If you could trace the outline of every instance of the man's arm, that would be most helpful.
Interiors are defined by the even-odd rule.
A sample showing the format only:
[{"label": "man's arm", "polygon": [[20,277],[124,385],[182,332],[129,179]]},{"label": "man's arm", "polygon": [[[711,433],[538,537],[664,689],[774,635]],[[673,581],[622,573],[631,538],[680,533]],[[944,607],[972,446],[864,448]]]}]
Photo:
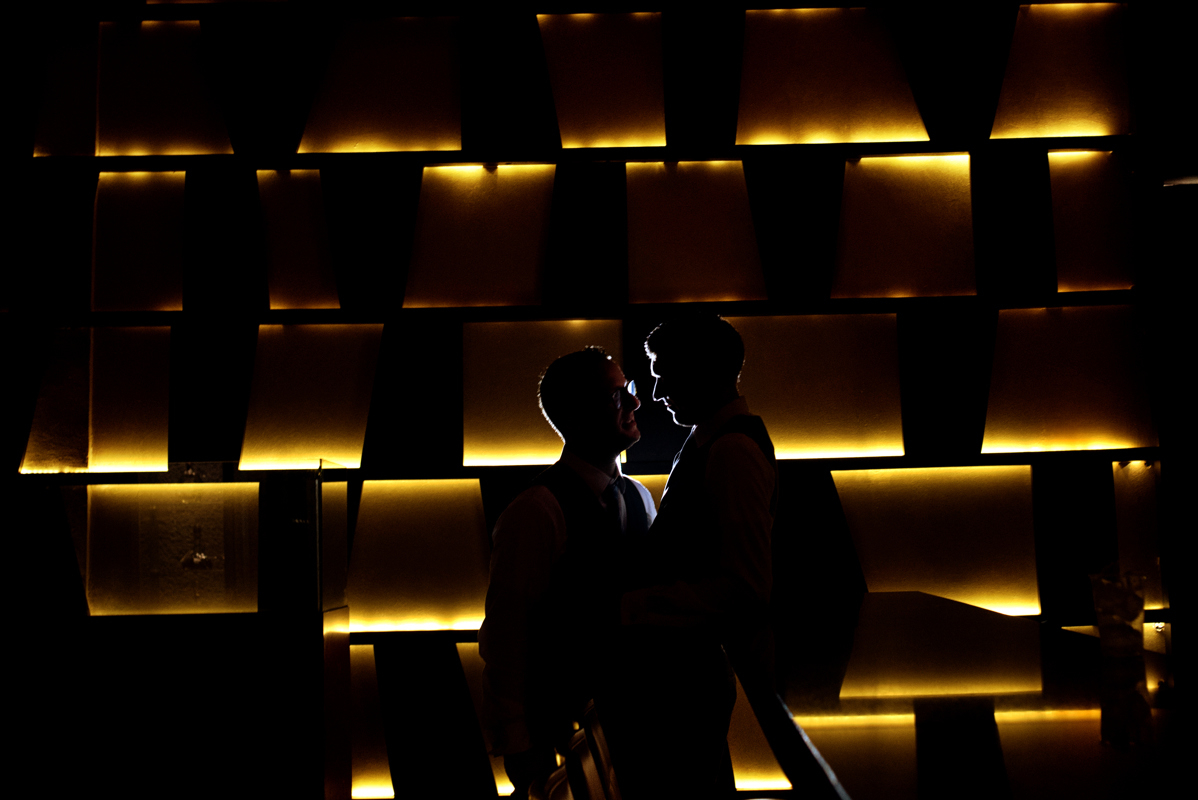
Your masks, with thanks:
[{"label": "man's arm", "polygon": [[498,756],[526,752],[532,745],[525,717],[528,683],[529,620],[535,606],[545,591],[553,562],[565,549],[565,521],[559,504],[547,487],[535,486],[518,496],[499,518],[494,531],[484,622],[479,632],[480,654],[484,660],[484,688],[485,726],[489,735],[491,752]]}]

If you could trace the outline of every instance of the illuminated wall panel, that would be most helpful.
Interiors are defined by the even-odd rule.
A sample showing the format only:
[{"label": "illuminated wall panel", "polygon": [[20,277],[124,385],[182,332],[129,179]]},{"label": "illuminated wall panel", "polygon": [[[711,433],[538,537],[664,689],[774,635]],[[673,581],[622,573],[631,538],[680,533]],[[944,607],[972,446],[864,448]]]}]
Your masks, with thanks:
[{"label": "illuminated wall panel", "polygon": [[869,593],[864,596],[847,671],[840,692],[841,698],[985,695],[1042,691],[1039,645],[1039,621],[1033,618],[1012,617],[918,592]]},{"label": "illuminated wall panel", "polygon": [[1158,444],[1137,347],[1137,333],[1131,307],[1122,306],[1001,310],[999,317],[982,453],[1066,450],[1111,449],[1154,446]]},{"label": "illuminated wall panel", "polygon": [[1040,614],[1033,530],[1031,466],[996,466],[844,471],[832,471],[833,477],[867,585],[870,592],[919,591],[1006,614]]},{"label": "illuminated wall panel", "polygon": [[896,317],[892,314],[728,317],[744,339],[747,354],[739,388],[749,401],[751,410],[765,419],[779,459],[888,456],[904,454],[900,407]]},{"label": "illuminated wall panel", "polygon": [[738,161],[627,164],[629,300],[634,303],[699,302],[767,299],[742,164]]},{"label": "illuminated wall panel", "polygon": [[488,577],[489,545],[479,479],[365,481],[354,540],[347,592],[352,631],[400,630],[476,630],[482,622]]},{"label": "illuminated wall panel", "polygon": [[1157,486],[1160,465],[1151,462],[1131,461],[1112,463],[1120,568],[1122,572],[1138,573],[1145,576],[1144,593],[1145,609],[1157,609],[1169,607],[1161,580],[1158,538]]},{"label": "illuminated wall panel", "polygon": [[879,20],[865,8],[747,10],[736,144],[768,144],[903,141],[928,141],[927,133],[897,54]]},{"label": "illuminated wall panel", "polygon": [[89,472],[148,471],[166,471],[168,467],[170,327],[146,327],[142,328],[95,328],[92,332],[92,355],[88,466]]},{"label": "illuminated wall panel", "polygon": [[391,798],[395,796],[387,750],[373,645],[350,645],[350,669],[352,752],[352,780],[351,797],[356,798]]},{"label": "illuminated wall panel", "polygon": [[1049,152],[1058,292],[1130,289],[1134,283],[1131,262],[1131,246],[1128,223],[1132,210],[1128,201],[1125,179],[1111,153],[1094,151]]},{"label": "illuminated wall panel", "polygon": [[89,605],[92,615],[119,615],[252,612],[257,611],[258,483],[193,483],[189,484],[89,485],[86,586]]},{"label": "illuminated wall panel", "polygon": [[31,429],[20,468],[21,474],[87,471],[90,385],[90,332],[87,328],[54,331],[55,340],[46,365],[35,406]]},{"label": "illuminated wall panel", "polygon": [[383,325],[260,325],[253,378],[239,469],[313,469],[319,467],[359,468],[375,371]]},{"label": "illuminated wall panel", "polygon": [[915,721],[914,714],[877,714],[866,716],[827,716],[817,717],[797,716],[796,720],[832,769],[852,800],[918,800]]},{"label": "illuminated wall panel", "polygon": [[331,54],[325,80],[315,99],[298,152],[376,152],[461,150],[461,116],[454,20],[446,18],[398,18],[347,23],[340,35]]},{"label": "illuminated wall panel", "polygon": [[644,485],[649,491],[654,501],[655,507],[660,507],[661,499],[668,478],[668,474],[639,474],[631,476]]},{"label": "illuminated wall panel", "polygon": [[168,155],[233,153],[221,114],[204,81],[199,67],[200,23],[196,21],[146,21],[139,24],[108,22],[100,23],[100,56],[97,111],[97,155]]},{"label": "illuminated wall panel", "polygon": [[562,144],[564,148],[659,146],[666,145],[662,56],[661,14],[657,13],[538,15]]},{"label": "illuminated wall panel", "polygon": [[[474,707],[485,737],[486,729],[482,724],[483,714],[483,675],[485,664],[479,653],[479,644],[472,642],[457,644],[457,649]],[[512,795],[514,788],[503,767],[503,757],[490,755],[489,759],[498,794],[502,796]],[[491,744],[488,740],[486,749],[490,750]]]},{"label": "illuminated wall panel", "polygon": [[463,412],[463,466],[551,464],[560,457],[562,442],[540,413],[537,396],[540,374],[558,357],[591,345],[602,346],[617,364],[621,363],[621,323],[616,320],[545,321],[466,323],[463,334],[464,401]]},{"label": "illuminated wall panel", "polygon": [[991,138],[1102,136],[1125,134],[1130,131],[1128,90],[1122,28],[1123,4],[1111,3],[1021,5],[1007,63]]},{"label": "illuminated wall panel", "polygon": [[503,165],[496,167],[470,166],[425,167],[423,173],[412,258],[409,269],[403,307],[534,305],[541,303],[541,277],[548,232],[555,171],[555,165]]},{"label": "illuminated wall panel", "polygon": [[269,253],[268,280],[271,309],[312,309],[340,307],[335,277],[330,262],[328,236],[322,200],[320,173],[316,170],[257,171],[259,194],[264,212]]},{"label": "illuminated wall panel", "polygon": [[95,209],[92,291],[92,309],[96,311],[176,311],[182,309],[182,238],[185,172],[154,172],[121,173],[101,172],[98,180]]},{"label": "illuminated wall panel", "polygon": [[734,706],[727,737],[732,763],[736,788],[740,790],[767,790],[772,789],[789,790],[793,787],[779,766],[751,707],[738,677],[736,678],[737,698]]},{"label": "illuminated wall panel", "polygon": [[947,155],[870,157],[846,163],[836,270],[831,297],[886,297],[972,295],[975,289],[969,154]]},{"label": "illuminated wall panel", "polygon": [[[1102,742],[1101,711],[1096,708],[1030,712],[996,712],[995,716],[1003,754],[1003,760],[1013,796],[1037,800],[1070,796],[1110,796],[1114,750]],[[1135,785],[1145,797],[1157,794],[1150,789],[1150,780],[1141,775]]]}]

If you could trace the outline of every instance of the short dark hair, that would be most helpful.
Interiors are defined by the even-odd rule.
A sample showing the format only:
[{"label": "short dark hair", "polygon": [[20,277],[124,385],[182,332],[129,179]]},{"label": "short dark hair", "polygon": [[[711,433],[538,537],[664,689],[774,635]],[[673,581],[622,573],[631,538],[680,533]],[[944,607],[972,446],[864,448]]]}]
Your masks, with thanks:
[{"label": "short dark hair", "polygon": [[744,364],[745,351],[742,337],[728,321],[714,313],[682,317],[662,323],[650,332],[644,343],[645,352],[651,359],[656,358],[687,371],[700,368],[710,371],[718,380],[736,383]]},{"label": "short dark hair", "polygon": [[582,350],[563,355],[550,364],[542,374],[539,384],[538,397],[540,408],[547,421],[565,441],[579,406],[595,389],[602,369],[611,361],[611,357],[600,346],[590,346]]}]

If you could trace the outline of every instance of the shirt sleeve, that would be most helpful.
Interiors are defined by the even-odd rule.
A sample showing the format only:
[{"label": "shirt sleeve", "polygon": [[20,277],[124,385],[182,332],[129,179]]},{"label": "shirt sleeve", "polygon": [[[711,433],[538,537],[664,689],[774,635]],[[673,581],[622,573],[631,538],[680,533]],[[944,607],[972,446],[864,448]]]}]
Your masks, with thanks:
[{"label": "shirt sleeve", "polygon": [[622,602],[622,618],[625,623],[692,627],[735,616],[768,603],[772,578],[770,539],[773,525],[771,503],[777,478],[774,465],[750,437],[738,433],[723,435],[713,443],[708,458],[704,487],[711,499],[720,533],[719,573],[699,581],[678,581],[671,585],[651,587],[626,594]]},{"label": "shirt sleeve", "polygon": [[647,517],[648,524],[651,526],[657,515],[657,510],[650,491],[642,484],[638,481],[626,475],[625,479],[631,482],[636,489],[644,506]]},{"label": "shirt sleeve", "polygon": [[521,752],[532,746],[524,713],[527,691],[528,650],[530,613],[546,590],[552,565],[565,549],[565,522],[563,513],[553,494],[544,486],[534,486],[518,496],[499,518],[494,529],[489,582],[485,606],[485,618],[478,635],[481,656],[484,661],[484,726],[488,735],[490,752],[497,755]]}]

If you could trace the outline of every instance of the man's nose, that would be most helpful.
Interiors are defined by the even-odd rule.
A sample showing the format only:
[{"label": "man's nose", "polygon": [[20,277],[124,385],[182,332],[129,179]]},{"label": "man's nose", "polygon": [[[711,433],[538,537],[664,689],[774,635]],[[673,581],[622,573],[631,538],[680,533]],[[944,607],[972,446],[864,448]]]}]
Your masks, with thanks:
[{"label": "man's nose", "polygon": [[665,396],[662,390],[661,381],[661,377],[655,379],[652,394],[652,399],[656,401],[663,401]]}]

